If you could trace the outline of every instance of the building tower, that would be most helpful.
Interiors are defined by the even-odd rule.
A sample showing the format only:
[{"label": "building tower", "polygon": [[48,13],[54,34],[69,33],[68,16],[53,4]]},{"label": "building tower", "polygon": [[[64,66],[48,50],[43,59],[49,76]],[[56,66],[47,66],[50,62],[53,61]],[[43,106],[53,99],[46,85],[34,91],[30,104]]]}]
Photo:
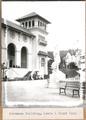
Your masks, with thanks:
[{"label": "building tower", "polygon": [[34,38],[32,45],[33,43],[33,49],[32,47],[33,54],[32,52],[33,56],[32,62],[33,66],[33,69],[40,70],[41,70],[42,73],[47,74],[47,56],[48,58],[47,53],[47,48],[46,50],[47,46],[46,48],[47,44],[47,40],[46,38],[48,34],[47,29],[47,24],[51,23],[50,22],[36,13],[34,12],[31,13],[20,18],[16,20],[16,21],[20,22],[20,26],[24,27],[25,29],[29,29],[27,30],[36,36],[35,39]]}]

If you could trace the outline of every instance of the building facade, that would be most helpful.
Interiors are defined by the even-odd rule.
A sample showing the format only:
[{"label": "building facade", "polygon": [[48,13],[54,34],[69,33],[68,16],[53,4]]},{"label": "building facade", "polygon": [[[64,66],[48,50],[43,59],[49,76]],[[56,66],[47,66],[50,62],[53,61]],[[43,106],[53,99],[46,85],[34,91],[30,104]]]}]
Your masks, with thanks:
[{"label": "building facade", "polygon": [[20,23],[19,24],[19,25],[14,23],[7,20],[2,19],[2,42],[1,40],[2,46],[2,62],[3,64],[4,62],[8,69],[7,70],[6,75],[11,78],[14,77],[22,76],[28,72],[29,71],[37,70],[41,72],[43,74],[47,74],[47,64],[48,60],[47,47],[47,34],[48,36],[47,28],[47,24],[51,23],[50,22],[44,18],[34,12],[15,20]]}]

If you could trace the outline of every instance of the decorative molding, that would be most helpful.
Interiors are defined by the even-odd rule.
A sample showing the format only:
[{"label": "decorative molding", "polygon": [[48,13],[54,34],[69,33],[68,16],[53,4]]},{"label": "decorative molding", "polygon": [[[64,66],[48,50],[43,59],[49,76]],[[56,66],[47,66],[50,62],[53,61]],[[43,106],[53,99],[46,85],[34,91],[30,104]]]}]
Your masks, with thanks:
[{"label": "decorative molding", "polygon": [[27,42],[27,36],[25,35],[23,35],[23,41],[26,42]]},{"label": "decorative molding", "polygon": [[11,30],[9,30],[10,37],[14,39],[15,37],[15,31]]}]

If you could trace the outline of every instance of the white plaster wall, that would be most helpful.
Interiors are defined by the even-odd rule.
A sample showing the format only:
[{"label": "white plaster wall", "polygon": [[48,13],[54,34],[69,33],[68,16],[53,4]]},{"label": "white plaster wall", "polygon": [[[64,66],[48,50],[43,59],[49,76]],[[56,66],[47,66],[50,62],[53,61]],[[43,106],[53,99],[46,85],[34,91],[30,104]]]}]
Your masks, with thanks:
[{"label": "white plaster wall", "polygon": [[2,63],[6,63],[7,65],[6,61],[7,61],[6,55],[7,53],[7,47],[6,43],[7,45],[6,41],[5,36],[6,38],[5,30],[7,29],[3,28],[2,27],[1,36],[1,46],[2,50],[1,48],[2,52],[1,50],[2,54],[2,58],[0,59],[2,59]]},{"label": "white plaster wall", "polygon": [[[45,51],[46,53],[47,49],[46,51],[46,46],[43,46],[39,45],[38,40],[38,35],[42,35],[42,36],[46,37],[46,34],[42,33],[41,32],[36,30],[30,32],[32,32],[35,36],[36,34],[36,38],[33,39],[27,36],[27,40],[25,41],[23,37],[23,34],[18,35],[20,34],[17,32],[15,32],[15,36],[13,37],[10,36],[10,31],[9,27],[7,30],[7,34],[3,33],[5,32],[3,27],[2,32],[2,62],[6,62],[7,65],[8,63],[7,50],[7,46],[11,43],[13,43],[15,46],[15,53],[16,51],[15,56],[16,59],[15,60],[16,64],[14,65],[21,66],[21,49],[22,47],[26,47],[27,49],[27,53],[28,53],[27,57],[29,58],[27,58],[28,64],[28,69],[31,70],[40,69],[40,65],[38,64],[41,64],[40,61],[39,57],[41,56],[38,56],[38,51]],[[14,77],[16,76],[17,77],[14,72],[10,71],[9,71],[8,75],[12,75],[10,74],[11,72]],[[47,67],[46,65],[46,70],[45,70],[47,73]],[[15,70],[17,70],[16,67]]]},{"label": "white plaster wall", "polygon": [[37,61],[37,45],[36,38],[34,38],[31,43],[32,45],[32,68],[33,70],[37,68],[37,63],[36,65]]},{"label": "white plaster wall", "polygon": [[11,37],[10,35],[10,31],[12,31],[8,29],[7,41],[7,45],[10,45],[8,44],[13,43],[16,47],[17,44],[18,38],[18,34],[19,33],[15,32],[15,37]]},{"label": "white plaster wall", "polygon": [[[9,30],[8,31],[7,42],[7,46],[11,43],[13,43],[16,47],[15,53],[16,52],[15,54],[17,55],[15,55],[16,59],[16,65],[21,66],[21,51],[22,47],[26,47],[27,49],[27,55],[28,59],[27,57],[28,65],[27,69],[25,68],[26,69],[22,68],[12,68],[8,69],[8,72],[7,70],[6,75],[10,78],[23,77],[27,72],[32,70],[32,58],[33,60],[32,55],[33,54],[32,47],[32,39],[31,38],[27,36],[27,38],[26,42],[24,41],[23,36],[21,33],[19,38],[19,33],[17,33],[16,31],[15,36],[13,39],[10,35]],[[5,55],[7,54],[3,53],[5,57]]]},{"label": "white plaster wall", "polygon": [[34,56],[35,54],[34,59],[34,63],[36,63],[35,68],[35,69],[40,70],[41,68],[41,58],[44,57],[46,62],[45,70],[44,74],[47,74],[47,58],[43,56],[39,56],[38,53],[40,51],[48,52],[47,51],[47,46],[43,46],[39,44],[38,40],[39,40],[38,36],[40,35],[45,37],[45,41],[46,39],[47,34],[41,32],[37,30],[31,30],[31,31],[36,37],[36,41],[35,39],[36,43],[35,41],[35,47]]},{"label": "white plaster wall", "polygon": [[2,48],[6,48],[6,44],[5,37],[5,30],[7,29],[3,28],[0,30],[2,30],[1,33],[2,36],[1,37]]},{"label": "white plaster wall", "polygon": [[7,44],[10,45],[8,44],[13,43],[16,47],[16,51],[15,49],[16,52],[16,56],[15,54],[16,60],[16,65],[21,66],[21,51],[22,47],[26,47],[27,49],[27,56],[28,66],[26,67],[31,68],[32,62],[32,51],[33,53],[32,48],[32,44],[31,43],[32,39],[31,38],[27,36],[27,40],[25,41],[22,34],[21,33],[19,37],[19,33],[15,32],[15,37],[13,38],[11,37],[9,31],[8,32],[8,37],[7,41],[8,39]]}]

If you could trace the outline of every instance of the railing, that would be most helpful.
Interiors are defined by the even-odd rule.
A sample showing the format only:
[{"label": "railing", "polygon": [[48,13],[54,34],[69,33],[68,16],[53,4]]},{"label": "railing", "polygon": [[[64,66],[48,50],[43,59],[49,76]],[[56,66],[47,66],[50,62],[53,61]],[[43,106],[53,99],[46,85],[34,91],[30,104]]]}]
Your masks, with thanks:
[{"label": "railing", "polygon": [[12,79],[18,77],[23,77],[29,70],[25,68],[20,69],[18,68],[11,68],[9,69],[8,69],[6,73],[7,77]]},{"label": "railing", "polygon": [[47,41],[39,39],[39,44],[41,44],[46,46],[47,45]]}]

